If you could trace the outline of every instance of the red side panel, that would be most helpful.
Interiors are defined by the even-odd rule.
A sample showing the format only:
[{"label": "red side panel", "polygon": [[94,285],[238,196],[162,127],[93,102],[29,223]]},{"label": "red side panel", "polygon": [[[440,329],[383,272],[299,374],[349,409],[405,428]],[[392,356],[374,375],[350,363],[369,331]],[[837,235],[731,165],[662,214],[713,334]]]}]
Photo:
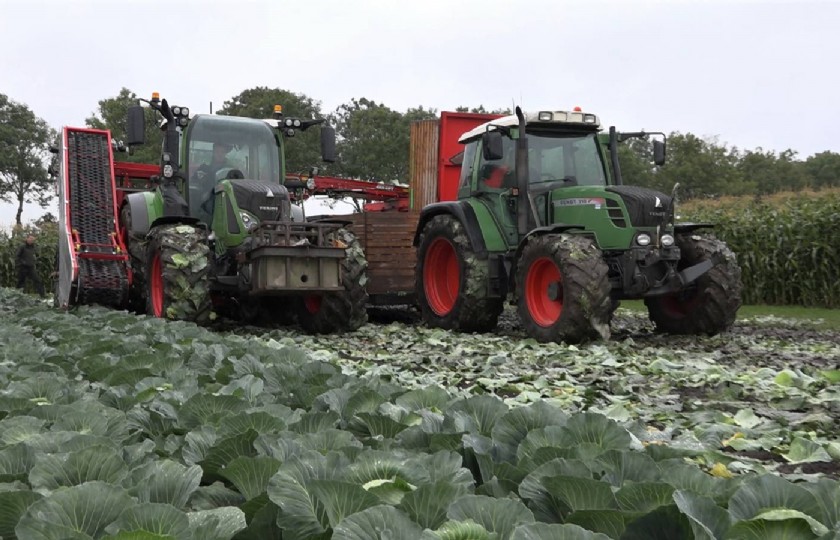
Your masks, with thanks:
[{"label": "red side panel", "polygon": [[440,124],[438,178],[438,201],[456,200],[461,166],[449,162],[452,157],[463,151],[463,146],[458,143],[458,138],[464,133],[481,124],[501,117],[501,115],[472,113],[449,112],[443,111],[441,115]]}]

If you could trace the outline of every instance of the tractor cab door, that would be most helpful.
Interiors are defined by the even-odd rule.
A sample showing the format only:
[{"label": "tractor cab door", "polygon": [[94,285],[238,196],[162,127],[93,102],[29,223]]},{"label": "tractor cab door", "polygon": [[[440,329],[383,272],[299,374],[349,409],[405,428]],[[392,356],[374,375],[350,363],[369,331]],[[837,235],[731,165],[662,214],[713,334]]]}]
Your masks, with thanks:
[{"label": "tractor cab door", "polygon": [[516,198],[513,194],[516,186],[515,171],[515,140],[503,137],[503,158],[490,160],[484,158],[480,139],[467,144],[464,152],[459,193],[459,199],[469,198],[485,206],[493,217],[508,246],[516,246],[518,241],[516,226]]}]

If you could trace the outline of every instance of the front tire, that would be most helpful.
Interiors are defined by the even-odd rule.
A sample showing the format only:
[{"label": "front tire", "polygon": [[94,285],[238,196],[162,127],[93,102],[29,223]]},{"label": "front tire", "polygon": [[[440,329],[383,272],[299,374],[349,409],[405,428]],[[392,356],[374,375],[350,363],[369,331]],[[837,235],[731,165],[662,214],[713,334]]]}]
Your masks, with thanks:
[{"label": "front tire", "polygon": [[721,241],[715,238],[692,235],[678,235],[677,244],[681,251],[681,258],[678,265],[678,269],[689,267],[706,260],[711,260],[714,266],[683,291],[662,296],[646,298],[645,303],[649,311],[649,318],[655,325],[657,331],[672,334],[687,335],[706,334],[711,336],[726,330],[733,325],[742,302],[741,295],[742,290],[741,271],[734,253]]},{"label": "front tire", "polygon": [[192,225],[178,224],[157,226],[150,233],[147,254],[146,281],[146,312],[153,317],[191,321],[202,324],[209,321],[211,312],[211,302],[208,275],[210,267],[210,254],[206,230]]},{"label": "front tire", "polygon": [[319,295],[308,295],[299,299],[297,310],[299,323],[304,330],[311,333],[322,334],[356,330],[367,322],[367,309],[368,295],[366,289],[368,263],[363,249],[356,236],[347,229],[343,228],[327,236],[327,239],[345,247],[345,257],[341,264],[341,275],[344,291]]},{"label": "front tire", "polygon": [[488,332],[495,328],[503,308],[503,298],[490,297],[488,289],[488,261],[479,259],[474,252],[464,226],[452,215],[439,215],[434,217],[423,227],[418,248],[415,290],[423,320],[431,327],[459,330],[465,332]]},{"label": "front tire", "polygon": [[550,234],[530,239],[524,248],[517,266],[516,280],[518,293],[517,303],[519,316],[528,335],[541,342],[556,342],[577,343],[593,339],[609,339],[609,324],[613,303],[610,294],[611,288],[608,277],[608,267],[595,243],[586,237],[564,234]]}]

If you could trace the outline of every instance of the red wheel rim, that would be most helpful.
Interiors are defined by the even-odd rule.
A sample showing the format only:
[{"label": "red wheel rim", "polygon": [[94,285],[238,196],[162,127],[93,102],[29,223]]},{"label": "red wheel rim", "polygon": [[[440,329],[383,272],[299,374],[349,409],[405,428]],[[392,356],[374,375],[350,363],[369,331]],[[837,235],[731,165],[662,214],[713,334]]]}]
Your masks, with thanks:
[{"label": "red wheel rim", "polygon": [[[533,262],[527,272],[524,295],[527,307],[533,321],[540,326],[549,327],[558,321],[562,313],[563,305],[562,274],[554,261],[547,257],[542,257]],[[549,287],[553,284],[557,284],[557,299],[552,299],[549,294]]]},{"label": "red wheel rim", "polygon": [[445,238],[439,237],[432,242],[426,253],[423,272],[424,289],[428,303],[433,312],[439,316],[447,316],[454,308],[459,294],[460,284],[460,271],[458,259],[455,249],[451,242]]},{"label": "red wheel rim", "polygon": [[304,297],[304,305],[308,312],[312,314],[315,314],[319,312],[321,307],[321,302],[322,300],[320,296],[312,295]]},{"label": "red wheel rim", "polygon": [[153,315],[159,318],[163,317],[164,292],[162,266],[160,252],[158,251],[154,253],[151,265],[150,286],[150,297]]}]

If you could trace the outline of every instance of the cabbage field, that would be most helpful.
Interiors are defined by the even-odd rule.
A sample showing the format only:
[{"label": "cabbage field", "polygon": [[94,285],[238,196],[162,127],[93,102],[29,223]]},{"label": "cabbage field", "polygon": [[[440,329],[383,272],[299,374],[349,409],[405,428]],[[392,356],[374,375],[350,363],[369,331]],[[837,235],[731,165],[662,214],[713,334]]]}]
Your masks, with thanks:
[{"label": "cabbage field", "polygon": [[731,333],[710,338],[660,336],[641,315],[619,309],[612,341],[579,346],[540,344],[526,338],[508,315],[497,334],[463,335],[401,323],[410,313],[383,311],[359,331],[341,336],[307,336],[292,328],[238,328],[222,321],[213,330],[88,306],[64,313],[17,291],[0,288],[0,537],[27,539],[344,539],[498,540],[629,539],[840,539],[840,334],[777,318],[739,321]]}]

